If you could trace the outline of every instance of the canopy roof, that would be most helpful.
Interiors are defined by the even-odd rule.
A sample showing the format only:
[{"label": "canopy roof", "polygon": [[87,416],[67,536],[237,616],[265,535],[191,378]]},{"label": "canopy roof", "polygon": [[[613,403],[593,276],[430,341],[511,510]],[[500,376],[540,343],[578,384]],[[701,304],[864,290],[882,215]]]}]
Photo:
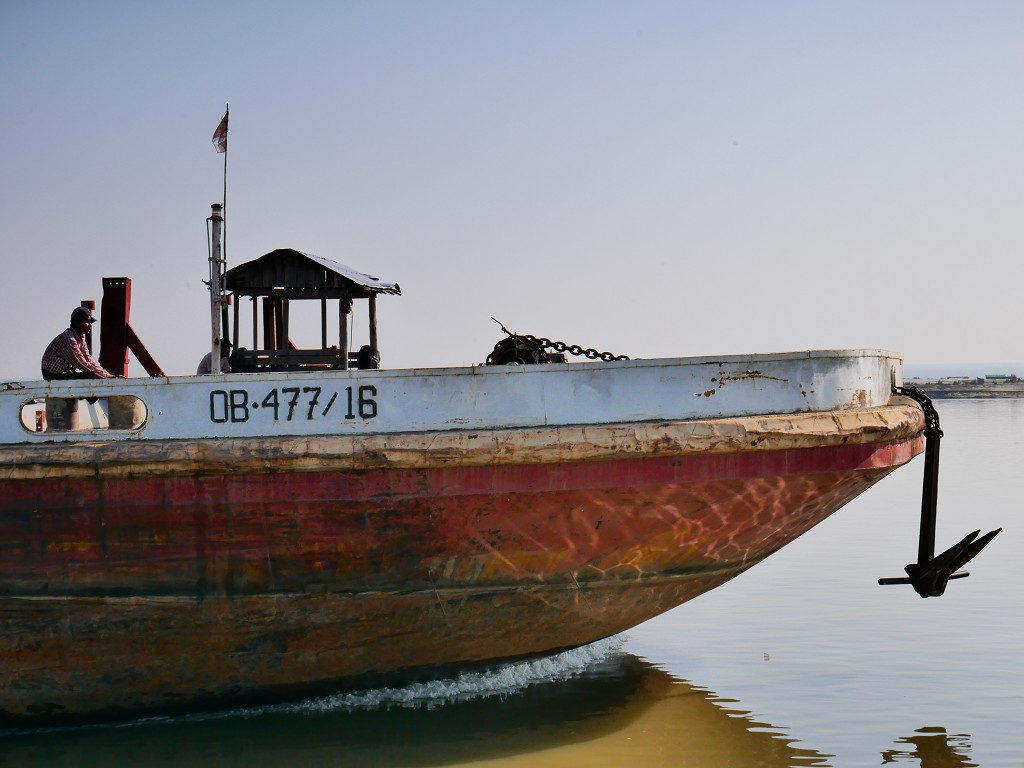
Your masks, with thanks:
[{"label": "canopy roof", "polygon": [[362,298],[381,293],[400,295],[400,286],[396,283],[387,283],[335,261],[297,250],[285,248],[275,250],[256,259],[239,265],[227,271],[225,277],[225,286],[227,290],[240,295],[289,295],[296,298],[298,293],[308,293],[308,298],[343,296]]}]

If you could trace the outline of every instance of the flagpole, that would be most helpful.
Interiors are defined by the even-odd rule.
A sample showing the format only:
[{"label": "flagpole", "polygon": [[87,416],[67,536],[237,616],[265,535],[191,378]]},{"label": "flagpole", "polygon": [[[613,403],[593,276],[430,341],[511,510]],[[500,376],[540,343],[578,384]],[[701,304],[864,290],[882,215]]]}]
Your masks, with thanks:
[{"label": "flagpole", "polygon": [[[225,142],[223,174],[223,184],[222,207],[225,219],[224,230],[224,237],[223,256],[226,264],[227,253],[226,242],[227,204],[226,206],[227,190],[227,171],[228,147]],[[229,111],[229,104],[226,104],[225,117],[225,121],[228,121]]]},{"label": "flagpole", "polygon": [[[223,191],[222,202],[224,214],[223,247],[222,251],[220,288],[221,292],[219,305],[220,313],[220,335],[222,340],[228,338],[227,315],[227,294],[226,290],[227,252],[227,177],[228,147],[225,143],[223,175]],[[227,372],[219,370],[221,360],[220,356],[221,352],[219,348],[216,353],[219,372]],[[228,121],[229,111],[229,104],[226,102],[225,113],[225,121]]]},{"label": "flagpole", "polygon": [[227,187],[227,164],[229,105],[226,104],[225,114],[212,137],[215,150],[224,155],[223,186],[222,205],[214,204],[210,220],[212,233],[210,285],[211,299],[211,362],[210,369],[212,373],[221,373],[221,339],[227,339],[225,279],[226,275],[226,226],[225,222]]}]

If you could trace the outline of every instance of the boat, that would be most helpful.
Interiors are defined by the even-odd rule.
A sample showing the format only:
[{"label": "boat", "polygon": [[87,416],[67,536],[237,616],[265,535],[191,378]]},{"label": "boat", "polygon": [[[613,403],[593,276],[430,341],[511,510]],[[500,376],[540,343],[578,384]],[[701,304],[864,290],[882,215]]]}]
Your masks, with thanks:
[{"label": "boat", "polygon": [[[376,336],[376,299],[400,294],[399,287],[327,259],[281,248],[221,274],[211,256],[212,334],[235,338],[230,373],[167,377],[146,352],[148,377],[0,383],[0,725],[13,726],[130,718],[281,700],[437,675],[572,649],[621,632],[733,579],[780,549],[925,449],[927,418],[922,404],[902,393],[902,356],[875,349],[630,360],[531,336],[508,334],[483,365],[392,370],[380,365]],[[104,280],[101,362],[113,372],[127,372],[127,350],[144,350],[127,317],[129,280]],[[321,349],[298,349],[289,336],[290,302],[316,299],[325,316]],[[348,343],[353,299],[368,301],[370,343],[354,353]],[[328,344],[327,320],[338,301],[339,344]],[[239,307],[247,298],[252,306],[251,342]],[[569,363],[565,351],[588,358]]]}]

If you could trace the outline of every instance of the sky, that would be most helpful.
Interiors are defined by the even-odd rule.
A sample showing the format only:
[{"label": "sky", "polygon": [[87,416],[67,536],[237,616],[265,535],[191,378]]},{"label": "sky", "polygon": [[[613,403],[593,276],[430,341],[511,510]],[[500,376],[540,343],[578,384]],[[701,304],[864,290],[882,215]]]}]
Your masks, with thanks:
[{"label": "sky", "polygon": [[[224,193],[224,156],[214,152],[210,136],[230,103],[226,250],[230,267],[285,246],[326,257],[401,286],[402,294],[378,300],[380,349],[384,368],[480,364],[507,328],[632,357],[677,357],[838,348],[880,348],[903,353],[908,365],[1024,360],[1020,307],[1024,234],[1024,2],[742,2],[367,0],[138,3],[103,0],[0,0],[0,260],[6,319],[0,380],[38,378],[41,353],[82,299],[101,299],[103,276],[132,278],[132,327],[167,373],[191,374],[210,344],[206,217]],[[293,319],[291,334],[298,346],[320,346],[318,315]],[[357,304],[355,345],[364,342],[365,310]]]}]

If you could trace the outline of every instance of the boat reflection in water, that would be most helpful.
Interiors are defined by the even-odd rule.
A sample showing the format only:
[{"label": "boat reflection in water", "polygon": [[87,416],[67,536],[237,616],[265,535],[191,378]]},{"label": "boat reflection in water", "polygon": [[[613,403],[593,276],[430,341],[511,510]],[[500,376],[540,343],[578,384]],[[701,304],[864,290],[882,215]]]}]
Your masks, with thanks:
[{"label": "boat reflection in water", "polygon": [[971,747],[970,735],[964,734],[949,734],[943,727],[924,727],[916,730],[913,736],[903,738],[897,741],[899,748],[887,750],[882,753],[882,765],[902,762],[912,765],[916,763],[925,768],[977,768],[978,764],[970,759],[969,754]]},{"label": "boat reflection in water", "polygon": [[[526,663],[495,672],[402,689],[389,689],[308,701],[300,704],[211,715],[141,721],[133,724],[6,733],[4,752],[9,764],[58,765],[84,764],[168,766],[220,765],[385,766],[433,766],[495,760],[497,765],[548,766],[581,765],[706,766],[828,766],[828,756],[796,745],[782,730],[754,719],[734,702],[674,676],[633,655],[619,652],[607,640],[603,649],[583,649],[555,657],[562,670]],[[607,654],[581,667],[581,654]],[[540,674],[542,678],[525,684],[521,679]]]}]

